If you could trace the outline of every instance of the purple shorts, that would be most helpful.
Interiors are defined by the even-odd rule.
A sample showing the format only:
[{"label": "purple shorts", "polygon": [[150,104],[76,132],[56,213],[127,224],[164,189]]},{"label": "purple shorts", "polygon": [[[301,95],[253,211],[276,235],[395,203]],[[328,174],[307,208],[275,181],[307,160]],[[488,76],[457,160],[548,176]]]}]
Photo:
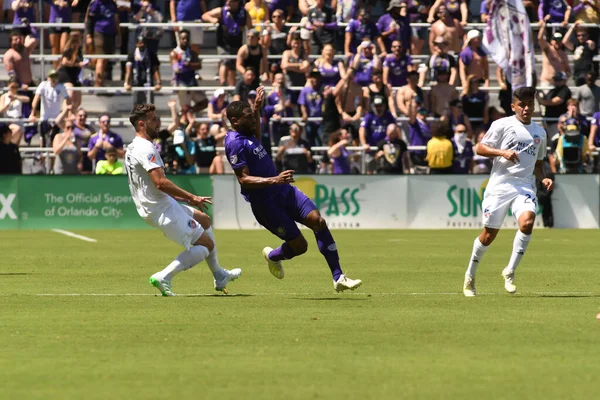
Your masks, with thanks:
[{"label": "purple shorts", "polygon": [[313,201],[298,189],[292,185],[286,190],[275,194],[269,198],[258,202],[258,200],[251,202],[252,211],[258,223],[283,240],[288,241],[295,239],[301,234],[296,222],[300,222],[304,221],[310,212],[317,209]]}]

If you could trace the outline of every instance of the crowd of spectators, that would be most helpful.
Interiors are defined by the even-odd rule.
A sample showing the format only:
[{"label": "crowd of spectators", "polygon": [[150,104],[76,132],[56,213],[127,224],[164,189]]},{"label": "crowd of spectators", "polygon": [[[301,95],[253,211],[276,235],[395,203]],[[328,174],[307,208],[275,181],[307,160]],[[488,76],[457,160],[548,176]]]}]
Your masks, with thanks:
[{"label": "crowd of spectators", "polygon": [[[43,145],[54,148],[53,173],[122,173],[118,159],[124,155],[123,138],[110,130],[110,115],[101,115],[97,128],[86,123],[85,103],[75,86],[121,86],[126,92],[136,87],[152,87],[150,92],[133,91],[133,103],[145,103],[163,92],[159,58],[161,37],[172,32],[174,47],[168,54],[177,98],[169,101],[170,121],[156,142],[172,174],[229,173],[227,162],[218,151],[228,128],[224,110],[231,99],[254,102],[259,84],[271,88],[266,97],[262,121],[263,143],[281,169],[295,169],[298,173],[369,174],[438,173],[489,174],[490,161],[477,156],[474,148],[492,121],[511,114],[509,83],[482,47],[482,30],[467,28],[470,22],[488,21],[489,1],[481,1],[480,14],[470,15],[468,0],[249,0],[157,0],[153,1],[73,0],[45,0],[42,11],[34,0],[4,0],[3,21],[21,26],[10,32],[10,47],[2,58],[9,79],[0,100],[0,115],[16,120],[3,129],[2,143],[27,144],[39,133]],[[598,28],[586,28],[580,24],[600,23],[600,0],[536,0],[524,2],[532,23],[537,25],[536,46],[542,59],[538,98],[552,148],[548,163],[554,172],[575,173],[598,170],[598,157],[592,158],[600,144],[600,88],[595,84],[598,77]],[[133,30],[118,26],[124,22],[164,22],[168,21],[201,22],[216,25],[216,53],[222,56],[218,70],[218,83],[225,88],[208,93],[191,89],[200,85],[205,32],[202,27],[168,29],[140,26]],[[85,22],[84,31],[57,26],[49,29],[51,53],[58,57],[44,81],[33,75],[30,57],[39,45],[40,31],[27,24],[41,20],[53,23]],[[89,54],[128,54],[125,62],[88,58]],[[491,77],[495,77],[499,91],[489,90]],[[410,23],[430,23],[428,27],[411,27]],[[362,152],[347,150],[351,146],[364,148]]]}]

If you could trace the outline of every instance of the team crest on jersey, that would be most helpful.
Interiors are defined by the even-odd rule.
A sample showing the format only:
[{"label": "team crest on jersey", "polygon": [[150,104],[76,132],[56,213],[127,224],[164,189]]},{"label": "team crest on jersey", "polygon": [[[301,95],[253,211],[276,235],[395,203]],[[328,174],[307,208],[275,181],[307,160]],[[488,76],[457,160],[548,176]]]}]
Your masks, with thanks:
[{"label": "team crest on jersey", "polygon": [[486,208],[484,211],[484,216],[485,218],[489,218],[491,214],[490,210]]},{"label": "team crest on jersey", "polygon": [[286,233],[286,232],[285,228],[284,228],[280,226],[276,228],[277,235],[281,237],[285,235]]},{"label": "team crest on jersey", "polygon": [[188,222],[188,226],[192,229],[196,229],[198,225],[196,221],[195,220],[191,220]]},{"label": "team crest on jersey", "polygon": [[537,136],[534,136],[534,143],[537,145],[539,145],[541,141],[541,138]]},{"label": "team crest on jersey", "polygon": [[156,161],[156,157],[155,154],[151,154],[147,156],[148,161],[152,163],[154,163]]},{"label": "team crest on jersey", "polygon": [[229,159],[231,164],[236,164],[238,160],[238,159],[237,155],[233,155],[229,157],[231,158]]}]

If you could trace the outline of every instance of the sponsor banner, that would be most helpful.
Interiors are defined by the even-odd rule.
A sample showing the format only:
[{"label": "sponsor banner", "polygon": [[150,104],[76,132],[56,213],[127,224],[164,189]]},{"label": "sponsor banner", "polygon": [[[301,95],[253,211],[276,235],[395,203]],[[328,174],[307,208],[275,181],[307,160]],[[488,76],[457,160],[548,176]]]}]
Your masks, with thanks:
[{"label": "sponsor banner", "polygon": [[[469,175],[471,176],[410,176],[408,182],[408,219],[407,227],[415,229],[471,228],[482,229],[482,211],[481,204],[488,180],[487,176]],[[569,175],[557,177],[556,187],[552,196],[555,225],[556,228],[599,228],[600,196],[599,177],[595,175]],[[509,213],[505,219],[503,227],[516,229],[518,225],[516,219]],[[542,228],[543,224],[541,216],[542,208],[538,206],[538,216],[535,223],[535,228]]]},{"label": "sponsor banner", "polygon": [[[398,229],[406,227],[406,178],[395,176],[349,176],[306,175],[295,177],[295,186],[312,199],[331,228],[338,229]],[[229,175],[213,176],[213,192],[215,200],[213,207],[214,224],[217,229],[257,229],[261,227],[255,220],[248,203],[241,197],[239,185],[235,176]]]},{"label": "sponsor banner", "polygon": [[[0,192],[3,206],[6,202],[4,215],[0,214],[0,229],[50,229],[54,228],[71,229],[120,229],[145,228],[149,227],[138,215],[129,191],[127,176],[19,176],[21,177],[0,178]],[[207,196],[212,194],[210,178],[206,176],[172,176],[171,179],[182,188],[196,194]]]}]

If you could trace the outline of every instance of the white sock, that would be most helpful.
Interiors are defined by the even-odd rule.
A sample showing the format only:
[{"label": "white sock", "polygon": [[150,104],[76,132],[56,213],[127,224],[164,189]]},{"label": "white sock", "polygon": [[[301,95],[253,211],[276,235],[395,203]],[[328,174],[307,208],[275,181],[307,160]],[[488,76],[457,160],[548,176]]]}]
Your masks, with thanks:
[{"label": "white sock", "polygon": [[210,252],[206,259],[208,265],[215,279],[218,280],[222,279],[226,273],[222,267],[221,267],[217,257],[217,250],[216,241],[213,232],[212,227],[210,227],[205,231],[212,241],[213,241],[214,247],[212,252]]},{"label": "white sock", "polygon": [[523,233],[519,230],[516,234],[513,243],[513,249],[509,263],[504,272],[507,273],[514,273],[526,251],[528,246],[531,239],[531,234],[529,235]]},{"label": "white sock", "polygon": [[489,246],[484,246],[480,241],[478,237],[474,241],[473,249],[471,257],[466,274],[472,277],[475,277],[479,263],[483,257]]},{"label": "white sock", "polygon": [[179,254],[176,259],[172,262],[164,269],[153,275],[157,278],[170,281],[177,274],[188,269],[201,262],[210,254],[207,248],[203,246],[196,245],[191,248]]}]

